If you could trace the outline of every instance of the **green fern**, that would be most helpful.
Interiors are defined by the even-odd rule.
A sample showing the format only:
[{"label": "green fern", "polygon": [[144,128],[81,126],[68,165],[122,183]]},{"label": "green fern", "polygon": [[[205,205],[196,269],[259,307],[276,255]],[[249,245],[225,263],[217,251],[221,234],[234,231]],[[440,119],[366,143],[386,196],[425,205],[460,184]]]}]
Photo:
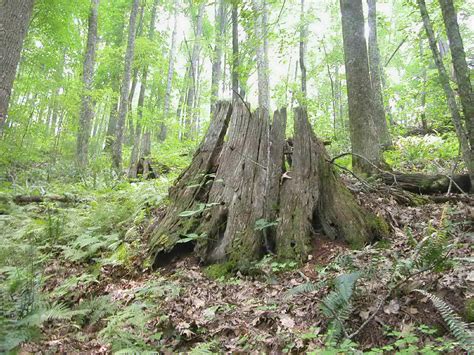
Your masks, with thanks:
[{"label": "green fern", "polygon": [[294,287],[289,290],[285,293],[285,298],[289,298],[295,296],[299,294],[309,293],[314,292],[320,289],[326,285],[326,281],[322,281],[315,284],[315,283],[308,282]]},{"label": "green fern", "polygon": [[456,339],[465,350],[470,351],[474,351],[474,333],[469,328],[468,324],[463,321],[453,310],[449,305],[440,298],[426,291],[418,289],[413,290],[418,292],[425,296],[429,298],[435,307],[437,309],[448,326],[455,339]]},{"label": "green fern", "polygon": [[87,321],[87,324],[93,325],[97,323],[101,320],[114,314],[118,308],[116,303],[114,303],[109,295],[104,295],[87,300],[81,303],[77,308],[77,309],[85,312],[83,317],[81,317],[81,324],[85,324]]},{"label": "green fern", "polygon": [[351,300],[356,282],[360,278],[361,274],[360,271],[348,274],[341,275],[335,279],[335,289],[326,296],[323,300],[321,307],[323,314],[330,318],[331,320],[328,331],[330,341],[338,342],[342,339],[343,333],[344,323],[350,316],[353,309]]}]

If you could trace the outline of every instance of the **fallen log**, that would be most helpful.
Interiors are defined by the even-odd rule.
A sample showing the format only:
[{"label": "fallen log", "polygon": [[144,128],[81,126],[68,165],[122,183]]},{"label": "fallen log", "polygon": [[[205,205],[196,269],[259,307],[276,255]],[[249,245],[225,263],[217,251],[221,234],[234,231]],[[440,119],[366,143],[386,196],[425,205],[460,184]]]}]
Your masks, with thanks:
[{"label": "fallen log", "polygon": [[395,186],[408,191],[419,194],[433,194],[446,193],[450,190],[453,193],[468,193],[471,189],[471,182],[468,174],[460,175],[455,175],[451,177],[444,175],[428,175],[416,173],[409,174],[395,173],[384,173],[379,175],[379,176],[384,183],[388,185]]},{"label": "fallen log", "polygon": [[13,198],[13,201],[15,204],[22,205],[33,203],[53,202],[70,203],[74,203],[83,202],[84,200],[77,197],[78,196],[62,195],[56,195],[50,194],[52,195],[18,195]]},{"label": "fallen log", "polygon": [[[260,112],[251,113],[246,104],[219,102],[216,107],[215,114],[207,133],[188,167],[169,190],[169,202],[164,214],[155,220],[145,232],[150,237],[149,248],[154,268],[161,266],[186,244],[194,243],[194,251],[203,263],[228,262],[235,266],[258,259],[268,252],[283,258],[305,261],[312,251],[314,239],[324,235],[330,239],[344,241],[355,247],[360,247],[374,240],[386,237],[390,231],[386,222],[358,205],[354,197],[341,181],[330,163],[323,143],[315,136],[304,109],[295,110],[294,134],[290,155],[285,136],[287,115],[284,109],[276,112],[272,120]],[[288,159],[289,154],[293,160],[290,166]]]},{"label": "fallen log", "polygon": [[449,127],[445,127],[435,128],[429,127],[425,128],[421,127],[413,127],[409,129],[401,136],[406,137],[415,136],[434,135],[438,135],[453,131],[453,129]]}]

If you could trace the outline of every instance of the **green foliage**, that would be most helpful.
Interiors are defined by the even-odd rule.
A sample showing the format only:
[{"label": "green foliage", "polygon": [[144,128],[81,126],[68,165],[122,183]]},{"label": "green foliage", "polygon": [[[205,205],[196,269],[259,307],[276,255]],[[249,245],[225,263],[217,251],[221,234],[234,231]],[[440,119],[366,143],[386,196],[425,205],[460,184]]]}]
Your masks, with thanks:
[{"label": "green foliage", "polygon": [[144,303],[133,303],[123,308],[108,318],[106,327],[99,332],[99,337],[112,345],[112,351],[117,351],[125,349],[128,351],[134,351],[153,350],[153,347],[147,343],[146,339],[151,338],[154,333],[147,326],[147,322],[153,318],[152,305]]},{"label": "green foliage", "polygon": [[352,311],[352,298],[356,282],[360,278],[361,274],[360,272],[355,272],[353,273],[340,275],[336,278],[335,283],[334,290],[327,295],[322,301],[321,308],[325,316],[329,317],[331,321],[328,332],[329,338],[337,342],[339,340],[346,334],[343,333],[344,323],[349,317]]},{"label": "green foliage", "polygon": [[326,286],[326,281],[322,281],[316,284],[309,282],[296,286],[287,291],[286,296],[286,297],[290,297],[295,296],[299,294],[305,293],[309,293],[317,291]]},{"label": "green foliage", "polygon": [[215,264],[207,266],[204,270],[205,275],[214,280],[224,279],[228,276],[234,271],[236,267],[236,263],[231,261],[227,261],[229,262]]},{"label": "green foliage", "polygon": [[458,161],[459,151],[459,145],[456,136],[452,133],[448,133],[443,136],[439,136],[427,135],[419,137],[405,137],[399,138],[395,144],[395,149],[389,150],[384,153],[384,157],[387,163],[396,170],[422,172],[430,174],[446,172],[449,174],[452,168],[449,164],[454,161]]},{"label": "green foliage", "polygon": [[449,305],[440,298],[435,295],[430,293],[426,291],[417,289],[415,291],[420,293],[426,297],[429,298],[444,320],[448,326],[452,334],[459,343],[467,352],[474,351],[474,334],[472,330],[470,330],[468,324],[462,321],[460,317],[455,313]]}]

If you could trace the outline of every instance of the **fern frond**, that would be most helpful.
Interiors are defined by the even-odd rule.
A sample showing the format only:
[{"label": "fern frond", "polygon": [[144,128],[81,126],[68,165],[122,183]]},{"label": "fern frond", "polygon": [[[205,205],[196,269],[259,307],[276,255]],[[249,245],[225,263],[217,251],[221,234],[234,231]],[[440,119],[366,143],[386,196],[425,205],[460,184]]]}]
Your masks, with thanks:
[{"label": "fern frond", "polygon": [[289,298],[298,295],[298,294],[309,293],[316,291],[322,288],[326,283],[323,281],[316,284],[309,282],[296,286],[292,288],[285,293],[285,298]]},{"label": "fern frond", "polygon": [[423,290],[417,289],[413,291],[419,292],[430,300],[441,315],[443,319],[448,326],[451,332],[455,338],[465,350],[470,351],[474,351],[474,334],[469,328],[468,324],[463,321],[453,310],[450,305],[449,305],[437,296]]},{"label": "fern frond", "polygon": [[361,275],[360,271],[348,274],[341,275],[335,279],[335,290],[329,293],[323,300],[321,307],[323,314],[331,319],[328,334],[329,332],[331,340],[340,341],[343,334],[344,323],[350,316],[353,309],[351,300],[356,282]]}]

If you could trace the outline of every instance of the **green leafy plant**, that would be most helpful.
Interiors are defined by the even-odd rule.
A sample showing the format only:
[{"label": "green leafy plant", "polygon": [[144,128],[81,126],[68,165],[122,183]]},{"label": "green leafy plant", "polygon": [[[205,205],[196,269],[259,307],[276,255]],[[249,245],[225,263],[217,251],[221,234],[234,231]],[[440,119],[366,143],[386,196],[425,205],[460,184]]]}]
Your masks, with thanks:
[{"label": "green leafy plant", "polygon": [[430,300],[441,315],[443,319],[448,326],[452,334],[455,338],[465,350],[470,351],[474,351],[474,332],[470,330],[468,324],[463,321],[453,310],[450,306],[439,297],[424,290],[416,289],[415,291],[422,294]]},{"label": "green leafy plant", "polygon": [[336,341],[340,340],[344,335],[344,323],[349,317],[352,311],[352,297],[356,282],[361,276],[361,272],[355,272],[353,273],[340,275],[335,280],[334,290],[327,295],[321,302],[321,308],[324,315],[331,319],[328,334],[330,338]]}]

